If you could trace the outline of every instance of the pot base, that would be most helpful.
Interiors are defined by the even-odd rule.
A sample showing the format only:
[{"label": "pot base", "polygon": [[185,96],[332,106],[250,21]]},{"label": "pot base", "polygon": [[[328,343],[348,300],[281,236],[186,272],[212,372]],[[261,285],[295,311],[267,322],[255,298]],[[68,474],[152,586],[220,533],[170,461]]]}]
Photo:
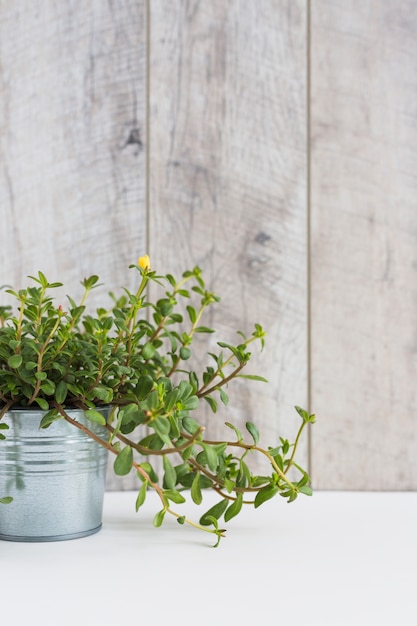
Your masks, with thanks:
[{"label": "pot base", "polygon": [[51,542],[71,540],[89,536],[98,532],[99,532],[103,525],[101,524],[95,528],[89,530],[76,533],[62,535],[40,536],[22,536],[6,535],[0,534],[0,540],[10,541],[15,542]]}]

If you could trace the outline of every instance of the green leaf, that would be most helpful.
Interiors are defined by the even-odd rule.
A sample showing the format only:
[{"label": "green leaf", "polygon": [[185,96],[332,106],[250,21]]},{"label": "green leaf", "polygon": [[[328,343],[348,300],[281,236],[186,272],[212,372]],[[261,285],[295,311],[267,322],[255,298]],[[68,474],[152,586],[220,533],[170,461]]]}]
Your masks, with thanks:
[{"label": "green leaf", "polygon": [[261,489],[256,495],[254,503],[254,507],[257,508],[263,503],[268,500],[272,498],[277,494],[279,490],[277,486],[270,484]]},{"label": "green leaf", "polygon": [[199,398],[196,396],[191,396],[184,401],[184,408],[187,410],[192,410],[196,409],[199,405]]},{"label": "green leaf", "polygon": [[193,325],[196,322],[197,318],[197,314],[193,306],[188,305],[186,308],[189,315],[190,320]]},{"label": "green leaf", "polygon": [[47,414],[42,417],[40,424],[40,428],[44,429],[48,427],[54,422],[60,419],[63,419],[63,416],[59,413],[57,409],[53,408],[55,409],[50,410]]},{"label": "green leaf", "polygon": [[194,503],[198,505],[201,504],[202,500],[202,496],[200,484],[200,473],[196,473],[191,486],[191,496]]},{"label": "green leaf", "polygon": [[42,410],[47,411],[49,408],[49,404],[45,399],[37,397],[36,399],[35,397],[35,401]]},{"label": "green leaf", "polygon": [[313,491],[311,487],[307,485],[305,485],[298,488],[299,492],[305,494],[303,495],[311,496],[313,493]]},{"label": "green leaf", "polygon": [[194,332],[199,333],[214,333],[215,331],[215,330],[208,327],[203,326],[199,326],[194,329]]},{"label": "green leaf", "polygon": [[40,388],[44,393],[45,394],[49,396],[53,395],[55,391],[55,384],[51,381],[44,381],[46,382],[42,384]]},{"label": "green leaf", "polygon": [[148,375],[144,375],[140,377],[135,389],[135,394],[138,400],[142,400],[151,392],[154,383],[152,378]]},{"label": "green leaf", "polygon": [[232,429],[235,433],[239,442],[243,440],[243,436],[240,430],[235,426],[229,422],[225,422],[225,425]]},{"label": "green leaf", "polygon": [[133,451],[131,446],[126,445],[119,453],[115,459],[113,468],[116,475],[122,476],[128,474],[132,468],[133,464]]},{"label": "green leaf", "polygon": [[113,397],[113,393],[112,390],[103,385],[98,385],[94,388],[93,392],[96,398],[106,403],[110,403]]},{"label": "green leaf", "polygon": [[239,374],[235,377],[238,378],[244,378],[250,380],[258,381],[267,383],[269,382],[268,379],[265,378],[257,375]]},{"label": "green leaf", "polygon": [[310,417],[308,412],[300,407],[301,406],[294,406],[295,409],[300,416],[304,422],[308,422]]},{"label": "green leaf", "polygon": [[259,440],[259,433],[258,429],[253,423],[248,421],[247,423],[246,421],[246,427],[248,431],[251,435],[254,441],[255,446],[256,446]]},{"label": "green leaf", "polygon": [[93,409],[89,409],[85,411],[85,415],[87,419],[95,423],[102,425],[106,425],[106,420],[104,416],[99,412]]},{"label": "green leaf", "polygon": [[210,396],[204,396],[204,398],[208,403],[213,412],[216,413],[217,409],[217,402]]},{"label": "green leaf", "polygon": [[275,462],[281,471],[284,471],[284,461],[282,456],[280,455],[282,454],[274,454],[273,457]]},{"label": "green leaf", "polygon": [[199,430],[200,426],[200,425],[197,421],[190,417],[186,417],[182,420],[182,424],[185,430],[192,435],[193,435]]},{"label": "green leaf", "polygon": [[243,495],[242,493],[238,493],[236,499],[230,506],[226,511],[224,515],[224,519],[227,523],[231,519],[237,515],[238,515],[242,508],[243,500]]},{"label": "green leaf", "polygon": [[30,361],[25,361],[25,369],[29,371],[37,368],[37,363],[34,361],[32,361],[28,360]]},{"label": "green leaf", "polygon": [[177,475],[175,470],[167,455],[163,456],[164,480],[164,485],[169,489],[174,489],[177,481]]},{"label": "green leaf", "polygon": [[57,384],[55,394],[55,398],[58,404],[62,404],[65,400],[67,396],[68,388],[66,382],[62,380]]},{"label": "green leaf", "polygon": [[4,497],[0,498],[0,503],[5,504],[9,504],[13,501],[13,497],[9,496]]},{"label": "green leaf", "polygon": [[186,347],[181,347],[180,352],[180,356],[182,360],[187,360],[191,357],[191,353],[192,354],[190,349]]},{"label": "green leaf", "polygon": [[229,401],[229,398],[225,391],[224,391],[221,387],[219,391],[221,400],[223,403],[223,404],[227,406]]},{"label": "green leaf", "polygon": [[18,354],[16,354],[9,357],[7,362],[9,367],[13,369],[17,369],[21,365],[23,360],[22,355]]},{"label": "green leaf", "polygon": [[207,463],[211,471],[215,472],[217,468],[218,464],[218,456],[215,449],[210,445],[206,444],[202,444],[207,459]]},{"label": "green leaf", "polygon": [[171,426],[169,419],[164,416],[160,415],[154,419],[151,424],[155,431],[159,437],[167,446],[171,446],[171,441],[169,435],[170,430]]},{"label": "green leaf", "polygon": [[[148,474],[149,478],[152,482],[157,483],[158,481],[158,476],[153,468],[150,463],[146,462],[142,462],[144,463],[141,463],[139,467],[140,467]],[[137,473],[139,478],[143,480],[143,476],[138,471]]]},{"label": "green leaf", "polygon": [[81,283],[86,289],[90,289],[96,284],[99,279],[100,278],[96,275],[93,275],[88,278],[84,279]]},{"label": "green leaf", "polygon": [[147,492],[148,482],[144,481],[139,491],[136,501],[135,505],[136,511],[137,512],[144,502],[146,497]]},{"label": "green leaf", "polygon": [[208,519],[209,517],[217,519],[221,517],[228,506],[228,500],[224,499],[219,502],[213,506],[205,513],[204,513],[200,519],[200,525],[211,525],[213,521]]},{"label": "green leaf", "polygon": [[153,525],[156,527],[160,527],[162,524],[163,523],[166,512],[166,509],[162,509],[156,514],[153,521]]},{"label": "green leaf", "polygon": [[142,356],[145,360],[149,360],[150,359],[154,356],[155,352],[155,348],[153,344],[150,342],[148,342],[143,346],[142,351]]},{"label": "green leaf", "polygon": [[165,317],[169,315],[173,308],[173,306],[170,300],[165,298],[163,299],[158,300],[156,304],[161,314],[161,315]]},{"label": "green leaf", "polygon": [[173,489],[163,490],[163,496],[169,500],[170,500],[177,504],[181,504],[187,501],[185,499],[177,490]]}]

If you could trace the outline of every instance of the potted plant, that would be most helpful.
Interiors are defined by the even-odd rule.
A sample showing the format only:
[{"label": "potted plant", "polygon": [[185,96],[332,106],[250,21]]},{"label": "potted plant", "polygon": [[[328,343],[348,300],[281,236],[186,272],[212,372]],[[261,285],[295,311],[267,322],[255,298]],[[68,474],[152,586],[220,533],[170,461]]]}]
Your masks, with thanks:
[{"label": "potted plant", "polygon": [[[216,546],[224,535],[223,525],[239,513],[245,503],[256,507],[278,494],[291,502],[300,494],[312,494],[308,473],[294,461],[301,433],[315,417],[300,407],[295,407],[302,421],[293,444],[282,437],[266,448],[259,445],[259,431],[254,422],[247,422],[245,432],[226,421],[232,435],[226,440],[214,441],[205,435],[205,427],[198,418],[199,405],[206,401],[215,413],[220,403],[228,404],[227,386],[239,377],[265,381],[261,377],[242,373],[250,358],[249,346],[257,341],[263,349],[265,333],[258,323],[249,337],[240,332],[237,345],[217,341],[218,352],[209,352],[204,371],[198,372],[190,366],[195,335],[215,332],[201,323],[206,309],[220,300],[218,296],[206,289],[200,268],[184,272],[179,282],[171,275],[159,276],[151,269],[148,255],[130,267],[139,273],[136,293],[125,288],[120,296],[111,295],[110,306],[92,312],[87,309],[88,294],[99,284],[97,275],[83,280],[84,294],[79,303],[68,295],[68,306],[56,305],[50,291],[63,284],[49,282],[42,272],[31,278],[33,284],[22,290],[7,289],[18,305],[0,307],[0,480],[1,493],[0,536],[4,539],[33,541],[67,539],[93,533],[100,528],[106,457],[114,455],[114,473],[123,476],[134,470],[138,476],[137,511],[143,503],[150,488],[157,492],[161,505],[154,518],[154,526],[160,526],[167,514],[214,535]],[[219,501],[195,521],[179,513],[178,507],[188,496],[199,506],[208,487],[218,493]],[[250,456],[258,454],[268,461],[269,475],[259,475],[250,468]],[[161,293],[152,301],[147,297],[149,283]],[[18,527],[23,517],[27,523]]]}]

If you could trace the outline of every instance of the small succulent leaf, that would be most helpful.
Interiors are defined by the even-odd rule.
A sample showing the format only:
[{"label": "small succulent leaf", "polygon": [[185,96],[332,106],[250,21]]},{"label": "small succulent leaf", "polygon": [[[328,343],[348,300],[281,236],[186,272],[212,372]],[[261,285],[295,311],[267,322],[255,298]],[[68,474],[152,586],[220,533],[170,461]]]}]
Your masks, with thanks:
[{"label": "small succulent leaf", "polygon": [[169,456],[163,455],[164,481],[164,486],[168,489],[174,489],[177,479],[177,475],[175,470],[171,462],[168,457]]},{"label": "small succulent leaf", "polygon": [[185,430],[192,435],[193,435],[199,430],[200,426],[200,424],[194,419],[190,417],[186,417],[182,420],[182,424]]},{"label": "small succulent leaf", "polygon": [[140,377],[135,389],[136,397],[137,395],[138,400],[143,400],[151,392],[154,383],[152,378],[148,375],[144,375]]},{"label": "small succulent leaf", "polygon": [[257,508],[266,501],[272,498],[277,494],[279,490],[277,486],[270,484],[261,489],[257,494],[254,503],[254,507]]},{"label": "small succulent leaf", "polygon": [[163,496],[169,500],[177,504],[181,504],[185,502],[186,502],[186,500],[178,491],[174,489],[172,490],[168,489],[163,491]]},{"label": "small succulent leaf", "polygon": [[243,495],[242,493],[238,493],[236,499],[229,507],[225,512],[224,517],[225,522],[227,522],[231,519],[237,515],[238,515],[242,508],[243,500]]},{"label": "small succulent leaf", "polygon": [[203,444],[203,448],[206,455],[207,463],[211,471],[215,472],[217,468],[218,464],[218,456],[213,446],[207,444]]},{"label": "small succulent leaf", "polygon": [[139,509],[142,506],[145,501],[147,493],[148,482],[144,481],[138,493],[136,500],[135,507],[137,513]]},{"label": "small succulent leaf", "polygon": [[243,374],[239,374],[235,377],[238,378],[242,378],[250,380],[268,383],[269,382],[266,378],[256,375]]},{"label": "small succulent leaf", "polygon": [[246,427],[248,431],[251,435],[254,441],[254,445],[256,446],[259,440],[259,431],[255,424],[251,423],[253,422],[248,421],[247,423],[246,421]]},{"label": "small succulent leaf", "polygon": [[57,409],[54,408],[46,413],[41,419],[39,428],[45,429],[49,427],[53,422],[63,418],[63,416],[59,413]]},{"label": "small succulent leaf", "polygon": [[150,359],[154,356],[155,352],[155,348],[153,344],[150,342],[148,342],[143,346],[142,351],[142,355],[145,360],[149,360]]},{"label": "small succulent leaf", "polygon": [[9,367],[13,369],[15,369],[19,368],[22,363],[23,359],[22,355],[18,354],[16,354],[9,357],[7,362]]},{"label": "small succulent leaf", "polygon": [[58,404],[63,404],[67,396],[68,390],[68,389],[67,385],[65,381],[61,380],[59,382],[56,387],[55,394],[55,399]]},{"label": "small succulent leaf", "polygon": [[5,504],[9,504],[13,501],[13,497],[9,496],[4,497],[0,498],[0,503]]},{"label": "small succulent leaf", "polygon": [[187,360],[191,357],[191,353],[192,354],[190,349],[186,347],[181,347],[180,352],[180,356],[182,360]]},{"label": "small succulent leaf", "polygon": [[47,411],[49,408],[49,403],[43,398],[36,397],[34,401],[35,401],[42,410]]},{"label": "small succulent leaf", "polygon": [[300,416],[304,422],[308,422],[310,417],[308,412],[300,407],[301,406],[294,406],[295,409]]},{"label": "small succulent leaf", "polygon": [[191,486],[191,496],[194,503],[198,505],[201,504],[202,500],[202,496],[200,484],[200,473],[196,473]]},{"label": "small succulent leaf", "polygon": [[221,400],[223,403],[223,404],[227,406],[229,402],[229,397],[223,389],[220,389],[219,391]]},{"label": "small succulent leaf", "polygon": [[101,413],[96,410],[92,409],[89,409],[85,411],[85,415],[89,421],[102,425],[106,425],[106,419]]},{"label": "small succulent leaf", "polygon": [[210,396],[204,396],[204,398],[207,402],[214,413],[218,412],[217,411],[217,403],[215,399]]},{"label": "small succulent leaf", "polygon": [[122,476],[128,474],[132,468],[133,464],[133,451],[131,446],[127,445],[119,452],[114,462],[113,468],[116,475]]},{"label": "small succulent leaf", "polygon": [[160,527],[162,524],[163,523],[166,512],[166,509],[162,509],[156,514],[153,521],[153,525],[156,527]]},{"label": "small succulent leaf", "polygon": [[191,322],[193,324],[196,322],[197,318],[197,314],[193,306],[188,305],[186,308]]},{"label": "small succulent leaf", "polygon": [[236,426],[229,422],[225,422],[225,425],[232,429],[235,433],[239,442],[243,440],[243,436],[241,432]]},{"label": "small succulent leaf", "polygon": [[211,518],[220,519],[224,512],[228,506],[228,500],[223,499],[213,506],[205,513],[201,516],[200,521],[200,525],[211,525],[213,521],[208,519]]}]

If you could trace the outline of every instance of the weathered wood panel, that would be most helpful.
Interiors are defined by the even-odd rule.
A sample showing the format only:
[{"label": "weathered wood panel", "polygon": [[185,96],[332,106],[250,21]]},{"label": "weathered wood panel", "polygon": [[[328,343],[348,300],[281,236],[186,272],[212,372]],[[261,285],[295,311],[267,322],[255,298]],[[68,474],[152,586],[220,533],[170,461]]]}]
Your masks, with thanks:
[{"label": "weathered wood panel", "polygon": [[97,0],[56,2],[52,0],[8,0],[1,2],[0,19],[0,198],[2,217],[0,233],[0,284],[8,283],[18,287],[26,283],[26,276],[41,270],[52,280],[60,280],[66,284],[66,293],[77,291],[80,280],[87,275],[98,274],[105,286],[92,297],[93,302],[107,302],[107,291],[131,283],[135,277],[128,267],[146,247],[145,172],[145,133],[146,47],[144,1],[126,0],[116,3]]},{"label": "weathered wood panel", "polygon": [[313,430],[313,481],[317,489],[400,490],[417,488],[417,361],[416,356],[417,280],[417,76],[415,69],[417,54],[417,2],[389,0],[383,2],[322,0],[311,4],[311,22],[312,150],[311,154],[312,228],[311,264],[312,311],[311,338],[312,354],[312,406],[321,417]]},{"label": "weathered wood panel", "polygon": [[[202,268],[209,288],[222,296],[221,307],[214,310],[208,325],[214,325],[220,332],[213,338],[202,337],[198,360],[205,367],[203,355],[207,349],[216,350],[216,340],[236,340],[235,329],[251,334],[254,322],[260,322],[268,332],[267,346],[260,358],[256,357],[247,372],[267,375],[270,384],[240,382],[229,388],[231,404],[214,415],[205,407],[205,420],[211,437],[230,437],[230,430],[223,425],[227,419],[243,426],[246,420],[255,421],[263,434],[262,442],[277,443],[279,435],[292,437],[299,422],[292,405],[307,403],[306,229],[306,2],[290,0],[262,0],[243,3],[238,0],[215,0],[209,3],[154,0],[151,4],[150,27],[150,253],[154,268],[163,273],[169,271],[176,275],[197,264]],[[306,459],[306,446],[300,457]]]}]

